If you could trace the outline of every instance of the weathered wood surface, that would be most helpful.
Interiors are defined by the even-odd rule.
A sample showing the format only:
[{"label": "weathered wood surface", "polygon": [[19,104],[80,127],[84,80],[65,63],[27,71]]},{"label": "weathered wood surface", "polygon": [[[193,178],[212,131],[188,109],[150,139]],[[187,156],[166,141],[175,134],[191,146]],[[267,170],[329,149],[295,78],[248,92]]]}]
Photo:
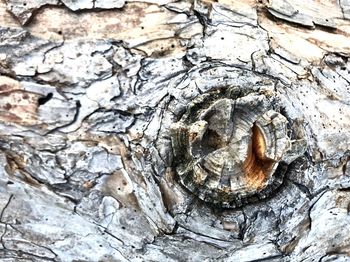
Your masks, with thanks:
[{"label": "weathered wood surface", "polygon": [[[346,0],[334,1],[253,1],[249,0],[187,1],[61,0],[0,0],[0,223],[1,261],[256,261],[350,261],[350,60],[350,2]],[[229,86],[275,96],[296,137],[306,140],[306,149],[295,147],[295,153],[305,152],[289,165],[281,187],[273,191],[269,198],[234,209],[226,209],[203,202],[179,183],[176,174],[169,131],[184,110],[198,95]]]}]

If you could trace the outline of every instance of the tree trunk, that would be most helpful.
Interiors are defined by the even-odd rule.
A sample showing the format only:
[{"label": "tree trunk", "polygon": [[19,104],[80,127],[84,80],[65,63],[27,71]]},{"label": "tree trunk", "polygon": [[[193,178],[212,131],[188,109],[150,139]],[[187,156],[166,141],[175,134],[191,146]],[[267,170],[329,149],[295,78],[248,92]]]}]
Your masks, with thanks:
[{"label": "tree trunk", "polygon": [[293,261],[350,261],[350,59],[350,2],[346,0],[332,1],[273,0],[267,1],[205,0],[201,1],[147,0],[141,1],[103,0],[0,0],[0,197],[1,261]]}]

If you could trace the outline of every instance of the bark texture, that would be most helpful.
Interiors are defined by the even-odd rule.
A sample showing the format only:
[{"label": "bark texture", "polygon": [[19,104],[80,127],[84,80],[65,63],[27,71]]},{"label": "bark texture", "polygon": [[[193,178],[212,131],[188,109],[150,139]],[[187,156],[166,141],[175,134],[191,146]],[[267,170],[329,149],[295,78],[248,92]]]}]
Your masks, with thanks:
[{"label": "bark texture", "polygon": [[[350,261],[350,4],[348,0],[333,1],[273,0],[219,0],[215,1],[131,0],[0,0],[0,261],[308,261]],[[181,182],[178,165],[187,161],[194,168],[198,145],[211,141],[210,150],[218,150],[216,136],[204,139],[207,128],[214,130],[228,141],[234,140],[235,125],[226,119],[227,97],[223,99],[209,116],[197,114],[196,125],[177,129],[179,139],[190,139],[190,157],[183,161],[174,150],[174,124],[195,107],[198,99],[209,94],[211,101],[216,102],[214,92],[233,90],[233,95],[254,104],[251,93],[268,98],[266,108],[242,106],[242,112],[248,108],[247,115],[236,113],[244,123],[252,111],[277,110],[280,120],[274,124],[271,111],[268,118],[260,117],[261,130],[271,130],[274,143],[262,142],[260,132],[246,130],[247,146],[257,140],[256,157],[249,156],[249,170],[256,170],[254,162],[259,155],[259,174],[273,165],[264,157],[275,148],[273,161],[284,160],[284,171],[279,184],[255,199],[225,208],[210,199],[219,199],[215,191],[225,180],[205,191],[209,197],[199,197],[191,183]],[[230,150],[216,159],[243,161],[246,149],[233,156]],[[198,171],[193,185],[207,187],[206,181]],[[246,139],[243,134],[235,143]],[[197,111],[206,108],[201,103]],[[216,165],[210,169],[215,173]]]}]

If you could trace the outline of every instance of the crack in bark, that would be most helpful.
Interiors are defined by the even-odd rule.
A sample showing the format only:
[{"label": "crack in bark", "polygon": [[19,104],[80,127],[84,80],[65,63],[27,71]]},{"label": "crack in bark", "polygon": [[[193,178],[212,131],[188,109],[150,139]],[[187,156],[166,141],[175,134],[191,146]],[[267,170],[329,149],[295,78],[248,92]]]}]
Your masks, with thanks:
[{"label": "crack in bark", "polygon": [[81,105],[80,101],[78,100],[76,100],[76,111],[72,121],[71,122],[61,126],[57,127],[54,128],[43,134],[43,136],[46,136],[54,133],[55,132],[60,130],[61,129],[69,126],[76,122],[78,118]]},{"label": "crack in bark", "polygon": [[5,205],[2,209],[0,215],[0,222],[4,223],[3,220],[4,213],[6,209],[7,209],[10,204],[10,203],[14,196],[15,195],[11,194],[8,200]]}]

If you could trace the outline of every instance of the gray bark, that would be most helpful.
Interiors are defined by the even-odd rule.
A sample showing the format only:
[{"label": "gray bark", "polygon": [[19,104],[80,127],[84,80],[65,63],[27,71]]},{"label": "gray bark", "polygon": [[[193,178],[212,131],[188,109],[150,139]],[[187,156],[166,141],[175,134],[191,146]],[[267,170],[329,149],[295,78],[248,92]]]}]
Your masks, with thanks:
[{"label": "gray bark", "polygon": [[[142,1],[0,0],[0,261],[293,261],[350,261],[350,60],[350,3],[346,1],[252,1],[186,1],[158,0]],[[255,200],[222,207],[212,191],[206,192],[210,197],[200,197],[179,177],[177,165],[183,161],[173,150],[174,142],[171,131],[184,114],[200,97],[229,88],[234,89],[242,96],[252,92],[272,99],[274,108],[288,120],[288,131],[280,136],[288,136],[291,145],[283,159],[286,164],[286,171],[280,185],[265,196]]]}]

